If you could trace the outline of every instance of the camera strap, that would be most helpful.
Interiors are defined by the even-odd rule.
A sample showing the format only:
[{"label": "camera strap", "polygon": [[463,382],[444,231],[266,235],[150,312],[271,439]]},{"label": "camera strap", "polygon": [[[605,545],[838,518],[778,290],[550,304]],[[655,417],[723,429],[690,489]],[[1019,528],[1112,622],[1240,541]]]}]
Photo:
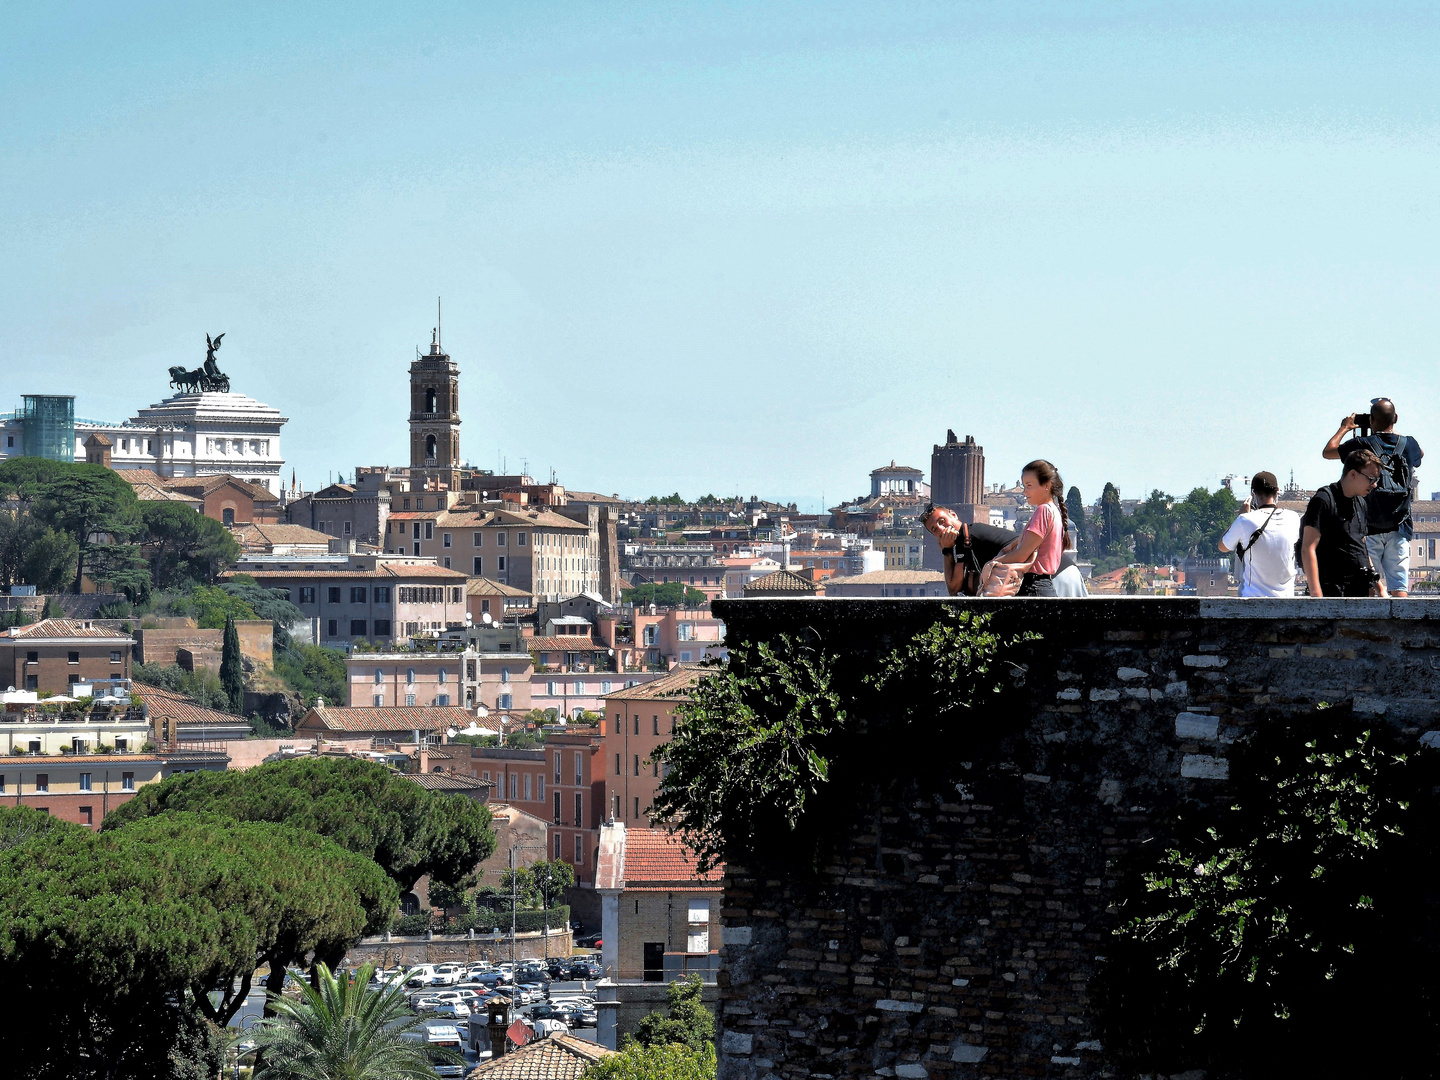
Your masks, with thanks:
[{"label": "camera strap", "polygon": [[1253,548],[1275,515],[1279,508],[1278,504],[1272,508],[1270,513],[1262,524],[1252,535],[1248,543],[1237,543],[1235,551],[1237,557],[1243,563],[1245,554]]}]

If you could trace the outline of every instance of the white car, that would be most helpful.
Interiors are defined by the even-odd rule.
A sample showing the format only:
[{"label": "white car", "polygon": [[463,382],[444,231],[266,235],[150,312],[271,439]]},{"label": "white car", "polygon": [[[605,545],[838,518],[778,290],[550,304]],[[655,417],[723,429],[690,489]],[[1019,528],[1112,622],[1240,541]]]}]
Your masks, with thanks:
[{"label": "white car", "polygon": [[467,1020],[471,1013],[470,1008],[462,1001],[446,1001],[438,1003],[430,1010],[435,1016],[445,1018],[454,1018],[458,1020]]},{"label": "white car", "polygon": [[537,1036],[543,1038],[555,1034],[568,1034],[570,1030],[568,1026],[560,1020],[549,1018],[534,1021],[531,1025],[536,1032]]}]

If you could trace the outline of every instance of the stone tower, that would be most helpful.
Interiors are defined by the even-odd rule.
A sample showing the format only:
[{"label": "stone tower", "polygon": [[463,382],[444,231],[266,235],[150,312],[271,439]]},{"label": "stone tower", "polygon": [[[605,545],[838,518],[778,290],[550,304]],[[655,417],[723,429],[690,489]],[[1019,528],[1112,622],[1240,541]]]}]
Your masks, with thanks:
[{"label": "stone tower", "polygon": [[458,490],[460,456],[458,396],[458,366],[442,351],[437,327],[428,353],[417,357],[410,367],[411,407],[409,420],[411,484],[418,491],[426,481],[433,480],[451,490]]},{"label": "stone tower", "polygon": [[973,436],[967,435],[962,443],[958,440],[953,430],[949,430],[945,445],[934,445],[931,460],[931,495],[935,504],[960,511],[962,507],[973,506],[983,503],[985,490],[984,460],[983,448],[977,445]]}]

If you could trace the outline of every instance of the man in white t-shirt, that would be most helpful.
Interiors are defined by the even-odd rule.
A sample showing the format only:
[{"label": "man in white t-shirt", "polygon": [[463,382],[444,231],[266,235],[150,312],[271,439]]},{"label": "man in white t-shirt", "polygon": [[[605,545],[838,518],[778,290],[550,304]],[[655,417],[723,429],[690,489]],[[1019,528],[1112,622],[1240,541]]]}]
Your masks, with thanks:
[{"label": "man in white t-shirt", "polygon": [[1238,555],[1236,572],[1240,583],[1239,596],[1244,597],[1289,597],[1294,595],[1296,571],[1294,552],[1300,533],[1301,517],[1292,511],[1276,507],[1278,483],[1274,474],[1263,470],[1252,478],[1252,499],[1243,504],[1243,511],[1235,520],[1219,542],[1220,552],[1236,551]]}]

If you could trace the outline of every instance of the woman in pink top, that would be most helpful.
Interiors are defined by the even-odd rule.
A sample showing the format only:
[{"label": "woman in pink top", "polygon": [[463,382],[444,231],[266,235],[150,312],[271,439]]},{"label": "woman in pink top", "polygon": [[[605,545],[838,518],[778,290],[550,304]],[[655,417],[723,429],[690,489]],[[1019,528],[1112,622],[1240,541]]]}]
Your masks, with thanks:
[{"label": "woman in pink top", "polygon": [[1027,502],[1036,509],[1030,521],[1018,539],[1007,545],[997,557],[998,561],[1015,564],[1033,563],[1030,571],[1024,575],[1018,596],[1055,596],[1052,576],[1059,571],[1063,553],[1068,545],[1068,515],[1064,501],[1064,485],[1053,463],[1042,459],[1030,462],[1022,472],[1022,485]]}]

